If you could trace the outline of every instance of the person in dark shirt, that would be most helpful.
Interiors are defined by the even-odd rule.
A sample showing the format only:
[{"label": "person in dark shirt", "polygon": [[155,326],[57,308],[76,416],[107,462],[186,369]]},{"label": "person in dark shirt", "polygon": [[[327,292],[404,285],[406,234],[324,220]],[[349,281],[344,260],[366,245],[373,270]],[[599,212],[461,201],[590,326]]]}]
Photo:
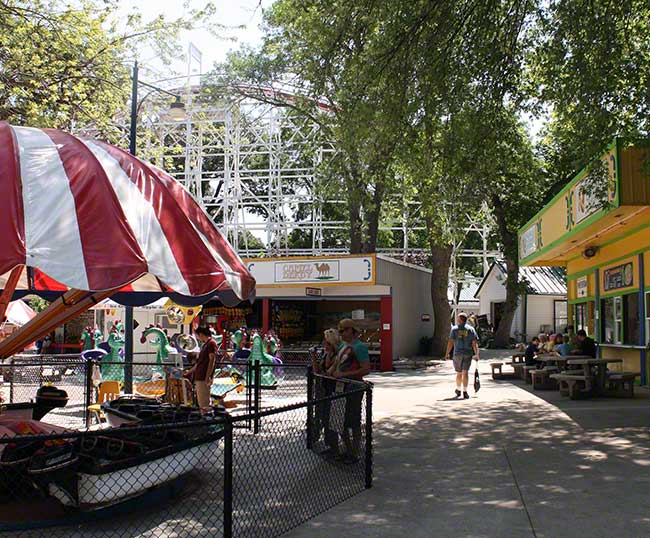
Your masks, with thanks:
[{"label": "person in dark shirt", "polygon": [[576,334],[577,338],[577,349],[573,350],[573,354],[576,354],[588,356],[595,358],[597,353],[596,346],[594,340],[588,337],[585,330],[580,329]]},{"label": "person in dark shirt", "polygon": [[525,364],[528,366],[535,366],[537,363],[535,359],[536,356],[539,351],[539,345],[540,341],[538,337],[533,337],[532,341],[527,347],[525,351]]},{"label": "person in dark shirt", "polygon": [[211,333],[209,327],[198,327],[195,331],[196,338],[202,342],[197,362],[186,372],[193,379],[197,402],[199,407],[206,407],[210,405],[210,386],[211,386],[217,359],[218,345]]}]

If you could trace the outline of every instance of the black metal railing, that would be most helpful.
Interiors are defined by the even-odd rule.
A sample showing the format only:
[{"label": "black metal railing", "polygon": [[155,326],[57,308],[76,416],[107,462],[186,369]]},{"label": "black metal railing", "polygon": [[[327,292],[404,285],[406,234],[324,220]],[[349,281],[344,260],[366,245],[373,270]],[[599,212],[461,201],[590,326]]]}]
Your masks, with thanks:
[{"label": "black metal railing", "polygon": [[[276,537],[372,485],[372,385],[365,383],[327,379],[305,371],[303,401],[276,407],[259,405],[246,413],[199,420],[81,431],[72,431],[37,423],[40,430],[26,436],[26,430],[0,431],[0,536],[27,538],[97,537],[106,538],[186,536],[191,537]],[[260,373],[254,364],[248,377]]]}]

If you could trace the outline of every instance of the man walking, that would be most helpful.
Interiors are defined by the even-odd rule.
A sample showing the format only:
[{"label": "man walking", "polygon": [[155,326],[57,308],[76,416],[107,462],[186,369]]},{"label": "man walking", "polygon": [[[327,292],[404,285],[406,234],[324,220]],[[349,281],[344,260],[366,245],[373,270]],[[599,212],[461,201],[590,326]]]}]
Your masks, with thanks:
[{"label": "man walking", "polygon": [[458,399],[461,395],[461,383],[463,387],[463,398],[469,399],[468,388],[468,373],[473,356],[476,361],[479,361],[478,338],[477,334],[473,326],[467,324],[467,314],[459,313],[457,320],[457,324],[451,330],[447,348],[446,359],[449,359],[453,347],[453,358],[454,368],[456,372],[456,387],[455,394]]}]

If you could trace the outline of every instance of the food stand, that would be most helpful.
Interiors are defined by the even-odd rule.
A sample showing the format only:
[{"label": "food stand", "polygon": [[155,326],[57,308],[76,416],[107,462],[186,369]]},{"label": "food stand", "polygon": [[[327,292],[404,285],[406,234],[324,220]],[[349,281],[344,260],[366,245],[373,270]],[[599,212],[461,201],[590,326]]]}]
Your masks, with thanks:
[{"label": "food stand", "polygon": [[[566,266],[569,304],[569,317],[576,330],[584,329],[598,344],[601,358],[623,358],[622,366],[612,366],[627,371],[640,371],[642,385],[648,382],[647,346],[650,333],[650,179],[648,173],[650,150],[648,142],[629,143],[617,138],[605,150],[598,161],[582,170],[536,215],[519,232],[519,255],[521,264],[531,266]],[[603,171],[607,178],[605,200],[598,197],[590,186],[598,171]]]},{"label": "food stand", "polygon": [[244,260],[248,269],[257,282],[257,300],[252,309],[263,331],[271,329],[282,339],[284,349],[305,349],[321,343],[324,329],[337,327],[339,319],[354,318],[361,330],[361,340],[368,344],[372,363],[383,371],[392,370],[394,358],[417,354],[421,337],[431,337],[433,330],[433,319],[430,295],[430,270],[385,256],[372,254],[365,255],[268,258],[250,258]]}]

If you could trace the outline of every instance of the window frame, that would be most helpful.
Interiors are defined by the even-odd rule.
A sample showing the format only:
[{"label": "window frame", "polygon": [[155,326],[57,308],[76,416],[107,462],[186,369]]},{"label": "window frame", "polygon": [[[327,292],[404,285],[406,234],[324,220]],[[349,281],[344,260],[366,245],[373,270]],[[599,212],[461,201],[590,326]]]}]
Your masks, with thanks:
[{"label": "window frame", "polygon": [[[568,301],[565,299],[554,299],[553,304],[553,329],[555,333],[561,332],[565,332],[566,328],[569,324],[569,314]],[[566,313],[564,317],[559,318],[557,315],[557,303],[564,303]],[[558,323],[561,318],[565,321],[564,326],[563,330]]]},{"label": "window frame", "polygon": [[[589,336],[589,301],[583,301],[585,302],[574,303],[574,324],[576,332],[581,329],[586,331]],[[581,313],[579,316],[579,311]]]}]

